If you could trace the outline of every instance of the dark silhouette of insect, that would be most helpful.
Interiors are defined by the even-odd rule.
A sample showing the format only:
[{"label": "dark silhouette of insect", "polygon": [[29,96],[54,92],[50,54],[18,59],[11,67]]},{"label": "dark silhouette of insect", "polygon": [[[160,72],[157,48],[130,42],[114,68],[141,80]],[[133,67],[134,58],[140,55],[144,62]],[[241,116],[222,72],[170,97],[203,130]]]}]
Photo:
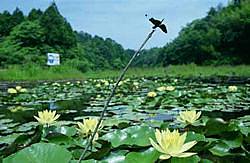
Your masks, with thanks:
[{"label": "dark silhouette of insect", "polygon": [[153,24],[155,25],[151,28],[156,29],[158,27],[165,33],[167,33],[167,29],[165,25],[166,24],[161,23],[165,20],[163,18],[161,21],[153,18],[150,18],[149,21]]}]

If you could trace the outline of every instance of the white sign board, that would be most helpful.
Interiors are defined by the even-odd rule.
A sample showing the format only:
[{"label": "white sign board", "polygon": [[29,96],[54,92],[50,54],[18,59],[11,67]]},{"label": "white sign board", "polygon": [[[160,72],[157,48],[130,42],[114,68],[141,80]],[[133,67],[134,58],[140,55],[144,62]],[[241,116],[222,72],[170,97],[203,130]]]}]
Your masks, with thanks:
[{"label": "white sign board", "polygon": [[47,53],[47,59],[48,57],[47,64],[47,65],[51,66],[56,65],[60,65],[60,55],[56,53]]}]

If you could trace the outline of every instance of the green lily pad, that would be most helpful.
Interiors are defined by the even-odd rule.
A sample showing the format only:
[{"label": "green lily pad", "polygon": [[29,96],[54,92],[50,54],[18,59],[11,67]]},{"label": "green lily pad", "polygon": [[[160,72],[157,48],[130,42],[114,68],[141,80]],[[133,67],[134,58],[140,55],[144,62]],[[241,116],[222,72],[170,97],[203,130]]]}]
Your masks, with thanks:
[{"label": "green lily pad", "polygon": [[154,137],[154,129],[150,127],[146,126],[133,126],[121,130],[117,130],[111,133],[108,133],[103,136],[102,137],[103,140],[106,140],[111,142],[112,146],[116,148],[117,147],[121,145],[130,145],[145,146],[149,146],[150,144],[149,138],[152,137]]},{"label": "green lily pad", "polygon": [[0,137],[0,144],[10,144],[15,141],[16,138],[22,134],[12,134],[10,135]]},{"label": "green lily pad", "polygon": [[171,158],[171,163],[197,163],[201,160],[200,159],[197,155],[196,155],[189,157],[179,158],[175,157]]},{"label": "green lily pad", "polygon": [[222,143],[220,143],[216,145],[212,148],[208,150],[214,155],[219,156],[225,156],[230,155],[230,151],[229,153],[230,148],[227,144],[220,142]]},{"label": "green lily pad", "polygon": [[195,141],[199,142],[200,141],[205,141],[205,136],[204,135],[193,132],[188,132],[187,135],[185,142],[186,140],[186,142]]},{"label": "green lily pad", "polygon": [[56,127],[54,131],[55,132],[63,134],[67,136],[74,136],[75,135],[77,131],[75,127],[61,126],[60,127]]},{"label": "green lily pad", "polygon": [[3,163],[48,163],[54,163],[58,162],[63,163],[68,163],[72,157],[70,152],[63,148],[55,144],[45,143],[37,143],[18,152],[4,159],[3,158]]},{"label": "green lily pad", "polygon": [[222,139],[222,143],[223,142],[229,146],[231,148],[237,148],[241,146],[243,141],[243,136],[240,134],[234,134],[230,133],[229,139]]},{"label": "green lily pad", "polygon": [[125,162],[128,163],[154,163],[157,159],[158,161],[158,159],[160,155],[160,153],[153,148],[152,147],[148,149],[143,151],[137,152],[131,152],[126,155]]},{"label": "green lily pad", "polygon": [[108,156],[101,160],[103,161],[100,162],[105,163],[112,163],[110,162],[115,163],[124,163],[125,159],[125,154],[129,151],[123,150],[115,152],[111,152]]},{"label": "green lily pad", "polygon": [[219,118],[212,118],[208,120],[206,124],[206,127],[207,133],[205,134],[210,136],[211,135],[223,134],[222,133],[228,130],[228,126],[227,121],[226,123],[223,119]]}]

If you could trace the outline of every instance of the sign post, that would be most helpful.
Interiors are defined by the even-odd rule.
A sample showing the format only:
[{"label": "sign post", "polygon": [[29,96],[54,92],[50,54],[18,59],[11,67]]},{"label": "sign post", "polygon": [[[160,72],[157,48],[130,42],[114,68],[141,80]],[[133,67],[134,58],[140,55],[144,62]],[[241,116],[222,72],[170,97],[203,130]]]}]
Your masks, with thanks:
[{"label": "sign post", "polygon": [[60,54],[54,53],[47,53],[47,65],[50,66],[60,65]]}]

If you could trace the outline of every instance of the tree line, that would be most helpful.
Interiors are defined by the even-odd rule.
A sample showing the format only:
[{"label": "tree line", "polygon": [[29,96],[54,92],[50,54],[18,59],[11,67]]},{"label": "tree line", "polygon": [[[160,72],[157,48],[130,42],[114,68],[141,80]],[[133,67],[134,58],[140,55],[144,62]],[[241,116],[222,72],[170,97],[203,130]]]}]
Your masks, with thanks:
[{"label": "tree line", "polygon": [[45,66],[46,60],[46,53],[52,52],[61,54],[61,59],[63,64],[71,65],[82,71],[86,71],[89,69],[122,68],[129,58],[126,52],[120,44],[109,38],[105,39],[82,32],[73,31],[72,27],[60,13],[55,3],[52,3],[44,12],[39,9],[32,9],[26,17],[21,10],[17,8],[12,14],[7,11],[0,13],[0,67],[5,68],[11,65],[19,65],[36,64],[41,66]]},{"label": "tree line", "polygon": [[[71,65],[82,71],[101,69],[111,69],[124,67],[124,66],[135,51],[131,49],[125,49],[113,40],[109,38],[105,39],[98,36],[93,36],[87,33],[74,31],[69,23],[60,13],[55,3],[52,3],[44,12],[39,9],[32,9],[26,17],[23,12],[17,8],[12,14],[7,11],[0,13],[0,67],[5,68],[11,65],[23,65],[36,64],[42,66],[46,66],[46,53],[52,52],[61,54],[62,64]],[[194,63],[198,65],[216,65],[227,64],[231,65],[244,64],[250,64],[249,50],[250,36],[250,0],[235,0],[225,7],[218,5],[216,8],[212,7],[204,18],[197,19],[186,25],[179,33],[178,37],[161,48],[152,48],[148,50],[143,50],[138,58],[132,66],[141,67],[166,66],[176,64],[185,64]]]},{"label": "tree line", "polygon": [[165,66],[179,64],[185,64],[194,63],[198,65],[227,65],[250,64],[250,55],[249,57],[250,48],[250,0],[235,0],[225,7],[219,4],[216,8],[212,7],[204,18],[195,20],[185,26],[179,33],[178,37],[171,42],[166,44],[163,48],[155,48],[144,51],[144,55],[141,55],[135,64],[137,66],[158,66],[160,65]]}]

